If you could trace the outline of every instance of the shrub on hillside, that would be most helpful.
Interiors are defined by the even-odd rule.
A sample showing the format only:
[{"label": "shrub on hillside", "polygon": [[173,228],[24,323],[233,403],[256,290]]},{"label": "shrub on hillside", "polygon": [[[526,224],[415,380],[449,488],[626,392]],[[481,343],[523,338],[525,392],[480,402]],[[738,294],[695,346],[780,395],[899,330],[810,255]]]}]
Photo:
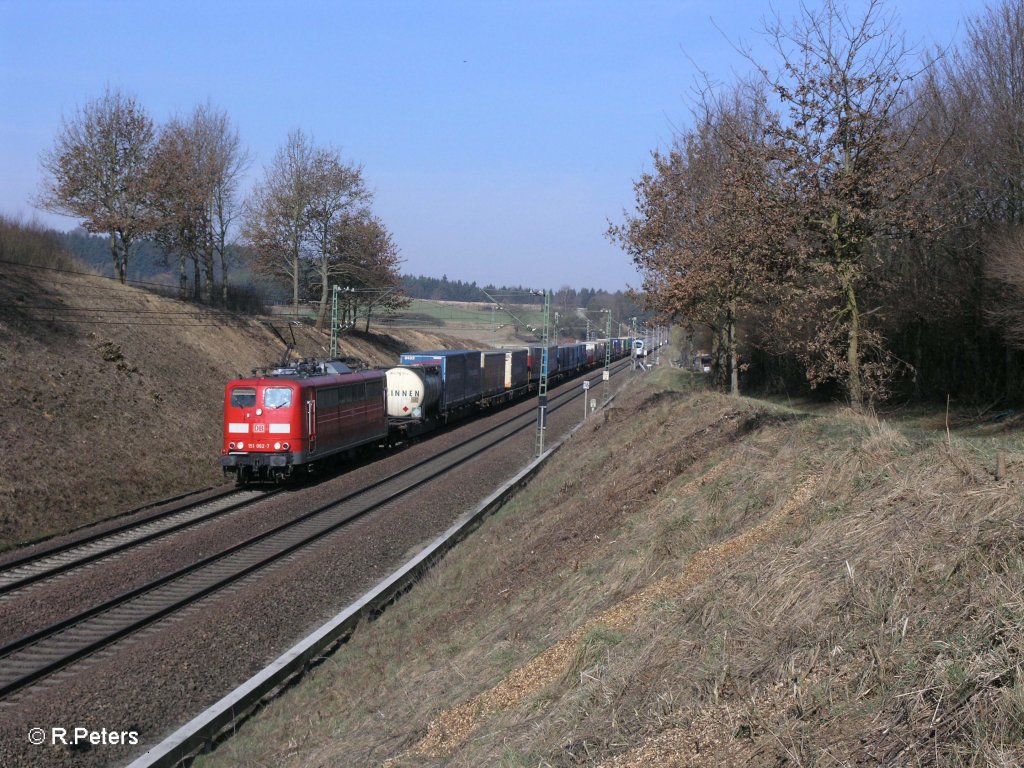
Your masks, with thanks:
[{"label": "shrub on hillside", "polygon": [[47,229],[37,223],[24,223],[0,215],[0,261],[43,268],[82,271],[86,271],[86,267],[65,248],[61,244],[55,232]]}]

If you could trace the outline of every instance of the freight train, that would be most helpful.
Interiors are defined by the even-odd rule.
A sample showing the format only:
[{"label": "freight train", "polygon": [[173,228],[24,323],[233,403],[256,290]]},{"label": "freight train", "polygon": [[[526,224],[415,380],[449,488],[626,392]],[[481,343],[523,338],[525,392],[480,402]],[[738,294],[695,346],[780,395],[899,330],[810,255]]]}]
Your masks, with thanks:
[{"label": "freight train", "polygon": [[225,387],[221,465],[225,475],[234,475],[237,482],[280,481],[311,472],[324,460],[371,447],[389,445],[432,430],[448,422],[536,392],[546,351],[549,382],[555,383],[604,364],[608,347],[613,361],[629,354],[633,339],[617,338],[593,342],[511,350],[445,350],[401,353],[398,364],[385,369],[355,371],[339,360],[313,361],[254,371],[251,377],[232,380]]}]

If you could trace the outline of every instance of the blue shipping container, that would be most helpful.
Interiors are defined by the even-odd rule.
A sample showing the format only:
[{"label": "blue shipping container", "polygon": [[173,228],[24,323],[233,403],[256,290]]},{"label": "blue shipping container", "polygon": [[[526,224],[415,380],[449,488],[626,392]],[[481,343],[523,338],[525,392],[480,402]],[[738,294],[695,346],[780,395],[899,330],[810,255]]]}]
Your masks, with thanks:
[{"label": "blue shipping container", "polygon": [[[529,347],[530,353],[530,372],[531,380],[539,380],[542,370],[542,354],[545,348],[538,346]],[[547,372],[549,377],[552,377],[559,372],[558,363],[557,347],[553,346],[546,347],[548,351],[547,364]]]},{"label": "blue shipping container", "polygon": [[483,378],[482,387],[482,393],[484,398],[503,393],[505,389],[505,378],[506,354],[502,351],[482,351],[480,355],[480,363]]},{"label": "blue shipping container", "polygon": [[521,349],[506,353],[506,359],[505,384],[506,389],[518,389],[526,385],[529,379],[528,360],[528,350]]}]

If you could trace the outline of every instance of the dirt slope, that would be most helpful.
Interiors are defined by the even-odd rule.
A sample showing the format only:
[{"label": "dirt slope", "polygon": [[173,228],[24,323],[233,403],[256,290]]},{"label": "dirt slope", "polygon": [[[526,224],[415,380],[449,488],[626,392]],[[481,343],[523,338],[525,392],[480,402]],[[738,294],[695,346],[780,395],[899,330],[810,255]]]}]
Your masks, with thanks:
[{"label": "dirt slope", "polygon": [[[229,378],[280,359],[284,347],[266,324],[167,299],[103,278],[11,264],[0,285],[0,414],[0,550],[87,523],[160,498],[223,482],[218,463],[223,385]],[[459,343],[445,337],[412,331],[396,333],[396,337],[355,334],[341,338],[340,353],[359,357],[374,365],[393,363],[399,350],[443,347]],[[271,321],[288,340],[295,333],[298,355],[324,355],[330,340],[304,325],[289,329],[287,321]]]}]

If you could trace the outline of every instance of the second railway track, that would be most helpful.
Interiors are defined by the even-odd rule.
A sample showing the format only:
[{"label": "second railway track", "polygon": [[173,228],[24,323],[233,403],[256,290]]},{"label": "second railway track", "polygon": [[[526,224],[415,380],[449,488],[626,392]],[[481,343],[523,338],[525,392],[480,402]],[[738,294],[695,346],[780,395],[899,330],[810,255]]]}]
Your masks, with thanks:
[{"label": "second railway track", "polygon": [[84,565],[242,508],[267,495],[268,491],[256,489],[237,490],[231,489],[195,504],[188,504],[150,516],[143,520],[131,522],[6,563],[0,571],[0,596]]}]

